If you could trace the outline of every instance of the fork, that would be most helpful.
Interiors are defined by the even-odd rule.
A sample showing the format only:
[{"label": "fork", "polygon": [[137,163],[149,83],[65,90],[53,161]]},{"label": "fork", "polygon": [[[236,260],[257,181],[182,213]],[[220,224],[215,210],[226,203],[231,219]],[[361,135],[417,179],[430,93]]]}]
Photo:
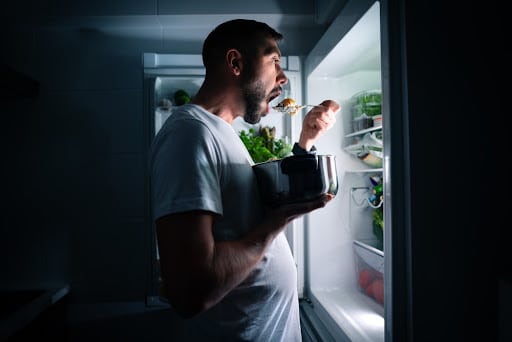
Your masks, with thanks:
[{"label": "fork", "polygon": [[315,105],[293,105],[289,106],[273,106],[272,108],[277,111],[283,113],[289,113],[296,112],[301,109],[303,109],[309,107],[315,107]]}]

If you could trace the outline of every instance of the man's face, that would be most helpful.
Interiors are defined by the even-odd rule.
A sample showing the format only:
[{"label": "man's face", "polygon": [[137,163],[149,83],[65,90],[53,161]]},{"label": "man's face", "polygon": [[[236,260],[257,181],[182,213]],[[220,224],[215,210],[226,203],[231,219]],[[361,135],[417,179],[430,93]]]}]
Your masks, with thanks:
[{"label": "man's face", "polygon": [[269,102],[280,95],[282,85],[287,83],[288,79],[281,68],[280,61],[281,56],[277,43],[273,40],[269,40],[267,46],[261,49],[259,54],[245,64],[245,68],[241,80],[242,94],[245,102],[246,112],[244,116],[245,121],[252,124],[257,123],[261,120],[261,117],[267,115],[269,111]]}]

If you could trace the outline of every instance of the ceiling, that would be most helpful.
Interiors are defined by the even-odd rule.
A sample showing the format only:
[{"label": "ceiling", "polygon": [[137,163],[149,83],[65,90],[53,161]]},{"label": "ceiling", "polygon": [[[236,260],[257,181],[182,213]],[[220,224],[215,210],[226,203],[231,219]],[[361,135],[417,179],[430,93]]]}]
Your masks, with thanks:
[{"label": "ceiling", "polygon": [[[347,0],[223,0],[219,1],[203,0],[151,0],[147,1],[127,0],[11,0],[10,4],[3,8],[2,20],[25,25],[36,25],[54,28],[74,28],[87,31],[114,29],[118,31],[127,28],[131,33],[135,29],[159,29],[167,46],[181,46],[185,53],[199,53],[203,38],[217,25],[226,20],[237,18],[248,18],[266,22],[284,35],[285,39],[281,45],[282,53],[288,55],[305,55],[312,49]],[[324,11],[317,11],[321,7]]]}]

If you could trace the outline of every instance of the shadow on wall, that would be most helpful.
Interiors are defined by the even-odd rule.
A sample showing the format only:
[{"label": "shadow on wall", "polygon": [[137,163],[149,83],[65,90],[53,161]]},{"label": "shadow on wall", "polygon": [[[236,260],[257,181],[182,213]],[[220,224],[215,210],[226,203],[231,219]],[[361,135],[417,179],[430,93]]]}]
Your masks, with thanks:
[{"label": "shadow on wall", "polygon": [[8,65],[2,64],[0,67],[0,99],[13,99],[32,98],[38,95],[39,89],[39,82],[20,72]]},{"label": "shadow on wall", "polygon": [[33,56],[30,65],[23,65],[24,51],[15,45],[8,46],[10,60],[0,72],[12,74],[9,65],[20,71],[31,70],[29,74],[36,81],[25,78],[20,72],[1,82],[2,90],[16,84],[14,96],[2,97],[3,131],[1,135],[3,198],[7,199],[1,220],[3,237],[0,242],[0,268],[4,270],[0,284],[1,289],[43,288],[69,282],[74,291],[73,301],[83,302],[144,300],[147,252],[144,244],[143,213],[144,142],[142,138],[142,110],[141,53],[136,44],[145,43],[140,49],[145,50],[157,44],[153,41],[110,38],[96,30],[40,28],[36,31],[37,43],[30,52]]}]

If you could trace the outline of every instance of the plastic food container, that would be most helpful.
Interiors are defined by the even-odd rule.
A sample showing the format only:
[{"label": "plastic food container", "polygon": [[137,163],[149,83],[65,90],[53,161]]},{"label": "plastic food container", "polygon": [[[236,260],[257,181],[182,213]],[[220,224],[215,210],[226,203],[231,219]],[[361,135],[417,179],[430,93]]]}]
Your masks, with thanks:
[{"label": "plastic food container", "polygon": [[373,119],[365,114],[362,115],[354,119],[353,120],[353,129],[354,131],[358,131],[366,129],[373,127]]},{"label": "plastic food container", "polygon": [[382,115],[375,115],[377,116],[373,116],[373,127],[381,127],[382,125]]},{"label": "plastic food container", "polygon": [[368,165],[374,168],[378,168],[382,167],[383,163],[383,151],[382,132],[374,132],[370,133],[366,133],[361,140],[354,140],[356,142],[346,147],[345,150],[352,155],[356,157]]},{"label": "plastic food container", "polygon": [[380,90],[367,90],[358,93],[352,96],[352,101],[353,105],[352,110],[354,120],[355,119],[360,116],[364,114],[370,117],[381,114],[382,95]]},{"label": "plastic food container", "polygon": [[370,166],[376,168],[381,168],[383,164],[382,160],[383,161],[382,151],[370,150],[366,151],[357,156],[365,163]]},{"label": "plastic food container", "polygon": [[336,195],[338,190],[338,182],[335,155],[295,155],[281,159],[255,164],[253,170],[256,176],[260,192],[265,203],[270,206],[278,206],[283,204],[307,201],[314,199],[325,193]]}]

